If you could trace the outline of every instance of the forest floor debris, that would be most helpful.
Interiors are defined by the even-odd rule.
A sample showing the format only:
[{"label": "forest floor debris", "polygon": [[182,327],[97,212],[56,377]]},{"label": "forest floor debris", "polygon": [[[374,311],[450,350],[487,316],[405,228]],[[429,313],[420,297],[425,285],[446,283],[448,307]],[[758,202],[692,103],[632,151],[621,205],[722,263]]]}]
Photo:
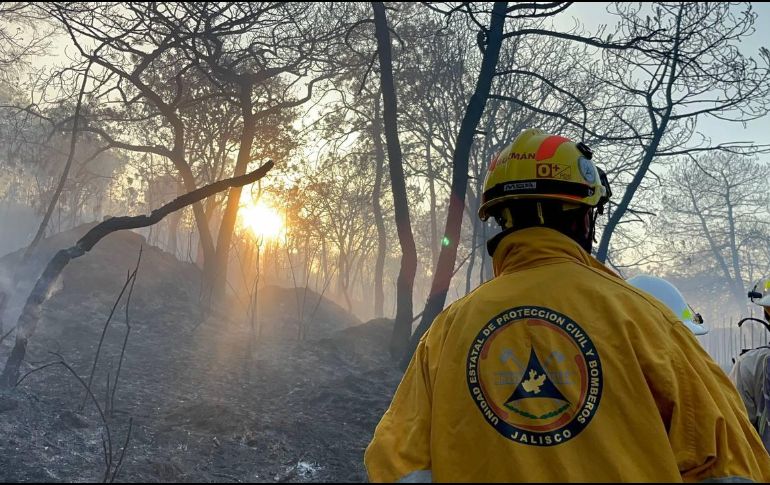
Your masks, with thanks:
[{"label": "forest floor debris", "polygon": [[[196,305],[198,270],[155,248],[146,246],[130,311],[132,330],[111,416],[112,444],[118,455],[126,436],[129,417],[133,419],[132,437],[117,481],[182,482],[312,482],[365,480],[363,452],[399,381],[401,373],[390,363],[386,346],[393,322],[382,319],[362,324],[326,299],[308,324],[319,329],[303,342],[286,337],[292,332],[273,332],[252,345],[249,324],[236,318],[209,317],[203,321]],[[91,402],[80,412],[84,390],[66,370],[57,365],[29,376],[15,391],[0,394],[0,481],[99,481],[105,471],[102,444],[103,424]],[[40,328],[31,343],[24,373],[52,359],[49,352],[60,353],[81,376],[87,376],[105,319],[145,239],[128,232],[109,236],[87,256],[74,262],[65,271],[60,291],[45,304]],[[108,332],[93,389],[98,399],[104,400],[107,374],[114,375],[125,329],[122,318],[115,318]],[[266,319],[275,322],[283,311],[291,319],[293,290],[272,289],[270,301],[284,304],[265,313]],[[64,234],[43,242],[38,260],[45,260],[45,254],[78,234]],[[11,337],[0,348],[3,363],[13,342]],[[0,258],[7,269],[14,255]],[[37,275],[26,275],[19,287],[23,293],[24,282]]]}]

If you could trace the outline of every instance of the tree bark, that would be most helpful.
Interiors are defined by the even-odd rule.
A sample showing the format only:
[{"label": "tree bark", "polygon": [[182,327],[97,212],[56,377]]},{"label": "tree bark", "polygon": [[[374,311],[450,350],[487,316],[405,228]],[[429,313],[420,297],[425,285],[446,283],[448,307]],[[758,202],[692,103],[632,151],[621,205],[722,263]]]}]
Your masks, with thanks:
[{"label": "tree bark", "polygon": [[169,219],[168,228],[167,246],[167,250],[176,257],[178,258],[178,229],[182,215],[180,211],[171,215]]},{"label": "tree bark", "polygon": [[337,266],[338,270],[337,279],[337,297],[344,299],[347,302],[346,288],[345,279],[349,269],[346,264],[347,260],[344,251],[341,247],[337,259]]},{"label": "tree bark", "polygon": [[725,199],[727,211],[729,240],[730,246],[731,259],[734,277],[733,284],[734,292],[740,302],[745,297],[746,293],[745,284],[741,270],[740,259],[740,254],[736,242],[736,233],[733,202],[731,198],[729,183],[725,180],[727,186],[726,189]]},{"label": "tree bark", "polygon": [[409,352],[404,355],[401,363],[403,369],[407,367],[421,337],[428,329],[433,321],[443,309],[454,270],[462,222],[468,177],[469,158],[474,136],[485,107],[498,61],[503,39],[507,2],[495,2],[491,14],[490,27],[486,34],[486,43],[481,68],[474,91],[461,124],[453,157],[453,172],[445,235],[427,303],[420,322],[411,340]]},{"label": "tree bark", "polygon": [[470,293],[471,289],[471,285],[473,270],[475,265],[476,255],[476,248],[478,245],[478,230],[481,223],[480,219],[474,216],[473,220],[473,224],[471,242],[471,254],[469,258],[468,267],[466,273],[466,283],[465,294]]},{"label": "tree bark", "polygon": [[620,203],[616,206],[612,212],[601,236],[599,246],[596,253],[596,258],[604,264],[607,260],[610,242],[612,235],[626,212],[636,192],[646,175],[653,160],[667,125],[667,119],[665,119],[658,130],[657,129],[650,144],[646,149],[644,157],[640,166],[633,178],[631,182],[626,189]]},{"label": "tree bark", "polygon": [[412,232],[401,149],[398,136],[397,117],[397,102],[392,70],[392,57],[390,36],[384,4],[380,2],[372,2],[379,58],[383,101],[383,114],[396,222],[399,241],[402,253],[400,269],[397,282],[397,302],[395,323],[389,349],[391,356],[396,360],[402,357],[408,345],[411,332],[413,309],[413,288],[417,264],[416,248]]},{"label": "tree bark", "polygon": [[[168,252],[172,253],[175,257],[179,258],[178,251],[179,253],[179,244],[178,231],[182,216],[183,216],[183,211],[176,211],[169,218],[167,229],[168,231],[166,244]],[[177,182],[176,187],[177,197],[183,194],[183,186]]]},{"label": "tree bark", "polygon": [[[210,288],[215,260],[215,249],[208,219],[205,214],[203,206],[200,201],[192,204],[193,213],[199,236],[199,250],[202,255],[203,280],[205,288]],[[184,159],[184,156],[178,154],[171,159],[181,176],[185,190],[189,192],[196,190],[197,184],[190,168]]]},{"label": "tree bark", "polygon": [[387,239],[381,204],[383,171],[385,160],[385,155],[381,137],[382,123],[380,112],[381,108],[379,94],[375,100],[373,128],[372,129],[376,163],[375,182],[372,197],[373,210],[377,232],[377,252],[374,275],[374,313],[376,318],[384,317],[384,269],[387,247]]},{"label": "tree bark", "polygon": [[[227,286],[227,276],[230,250],[240,202],[242,187],[232,187],[229,192],[217,238],[215,266],[213,270],[213,291],[214,301],[221,302],[226,294]],[[245,173],[251,160],[251,153],[256,131],[256,122],[251,99],[251,84],[245,83],[241,87],[240,101],[242,110],[243,124],[238,154],[233,175],[237,177]]]},{"label": "tree bark", "polygon": [[[483,267],[484,253],[482,249],[479,254],[479,250],[485,241],[481,235],[483,223],[475,214],[468,214],[472,224],[471,249],[466,276],[466,289],[465,294],[469,294],[472,288],[473,272],[476,265],[476,258],[480,259],[479,268],[479,273],[483,279]],[[483,163],[481,163],[480,158],[485,158],[486,154],[491,151],[490,142],[490,137],[486,136],[480,157],[474,157],[474,163],[473,170],[475,178],[475,183],[473,189],[468,197],[469,201],[473,201],[468,205],[471,207],[478,207],[480,203],[484,179],[482,175],[483,169]],[[492,111],[491,119],[494,120],[499,104],[498,102]],[[488,122],[484,130],[489,132],[492,128]]]},{"label": "tree bark", "polygon": [[428,177],[430,210],[430,227],[431,259],[432,267],[436,267],[438,260],[440,246],[438,240],[437,217],[437,209],[435,185],[435,179],[431,149],[431,144],[429,141],[426,145],[426,157]]}]

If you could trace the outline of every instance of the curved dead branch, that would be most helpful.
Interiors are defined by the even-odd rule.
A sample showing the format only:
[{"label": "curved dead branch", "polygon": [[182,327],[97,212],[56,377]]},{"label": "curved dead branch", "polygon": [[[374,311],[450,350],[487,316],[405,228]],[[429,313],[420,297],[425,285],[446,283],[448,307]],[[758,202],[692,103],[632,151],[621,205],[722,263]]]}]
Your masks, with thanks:
[{"label": "curved dead branch", "polygon": [[112,217],[95,226],[71,247],[58,251],[50,261],[35,285],[27,300],[17,323],[16,343],[7,361],[0,380],[0,387],[13,387],[18,380],[20,364],[24,360],[28,340],[34,332],[40,319],[43,304],[50,296],[56,280],[70,261],[83,255],[90,250],[103,238],[112,233],[120,230],[133,229],[154,225],[170,214],[218,193],[233,187],[242,187],[263,178],[275,164],[269,160],[266,164],[254,171],[244,175],[219,181],[183,195],[147,215]]}]

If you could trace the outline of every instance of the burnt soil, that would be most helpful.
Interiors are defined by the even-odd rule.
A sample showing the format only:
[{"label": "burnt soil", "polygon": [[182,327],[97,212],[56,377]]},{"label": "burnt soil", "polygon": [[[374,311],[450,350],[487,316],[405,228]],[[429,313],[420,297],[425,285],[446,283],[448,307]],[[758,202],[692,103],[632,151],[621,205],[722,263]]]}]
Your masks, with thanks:
[{"label": "burnt soil", "polygon": [[[308,336],[302,342],[290,337],[295,330],[265,332],[264,337],[254,340],[247,319],[203,314],[198,304],[200,275],[196,268],[146,244],[143,237],[127,231],[110,235],[85,256],[72,262],[64,273],[57,292],[45,304],[38,332],[32,337],[22,374],[58,359],[49,352],[58,353],[87,381],[105,322],[142,245],[142,261],[129,312],[131,330],[111,412],[107,412],[115,464],[120,458],[130,420],[133,428],[117,481],[164,482],[296,482],[365,481],[363,454],[376,425],[388,405],[401,376],[386,354],[393,321],[377,320],[362,324],[332,303],[312,293],[313,318],[308,321]],[[104,425],[92,401],[84,402],[85,390],[65,368],[56,365],[31,374],[13,391],[0,391],[0,480],[25,482],[72,481],[102,481],[106,469],[103,447]],[[105,406],[108,379],[114,381],[126,328],[124,307],[120,305],[106,334],[92,388],[101,406]],[[46,239],[36,257],[23,272],[11,270],[20,253],[0,258],[0,269],[5,267],[5,289],[15,286],[17,294],[24,295],[54,250],[72,243],[87,227]],[[290,326],[296,307],[294,289],[269,289],[264,318],[274,330]],[[21,300],[17,296],[5,313],[7,321],[14,321]],[[0,359],[4,362],[13,343],[11,337],[0,346]]]}]

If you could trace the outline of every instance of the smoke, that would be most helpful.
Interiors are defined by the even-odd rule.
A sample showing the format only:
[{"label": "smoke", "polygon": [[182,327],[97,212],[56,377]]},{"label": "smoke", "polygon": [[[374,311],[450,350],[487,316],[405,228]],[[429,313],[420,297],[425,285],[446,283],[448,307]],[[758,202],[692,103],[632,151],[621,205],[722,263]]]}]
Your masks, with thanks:
[{"label": "smoke", "polygon": [[[0,296],[0,321],[3,325],[0,329],[3,334],[15,326],[36,281],[42,272],[42,268],[39,258],[27,261],[23,266],[19,266],[22,250],[0,260]],[[63,275],[59,275],[52,285],[49,293],[46,297],[46,301],[62,290],[64,286],[63,281]]]}]

